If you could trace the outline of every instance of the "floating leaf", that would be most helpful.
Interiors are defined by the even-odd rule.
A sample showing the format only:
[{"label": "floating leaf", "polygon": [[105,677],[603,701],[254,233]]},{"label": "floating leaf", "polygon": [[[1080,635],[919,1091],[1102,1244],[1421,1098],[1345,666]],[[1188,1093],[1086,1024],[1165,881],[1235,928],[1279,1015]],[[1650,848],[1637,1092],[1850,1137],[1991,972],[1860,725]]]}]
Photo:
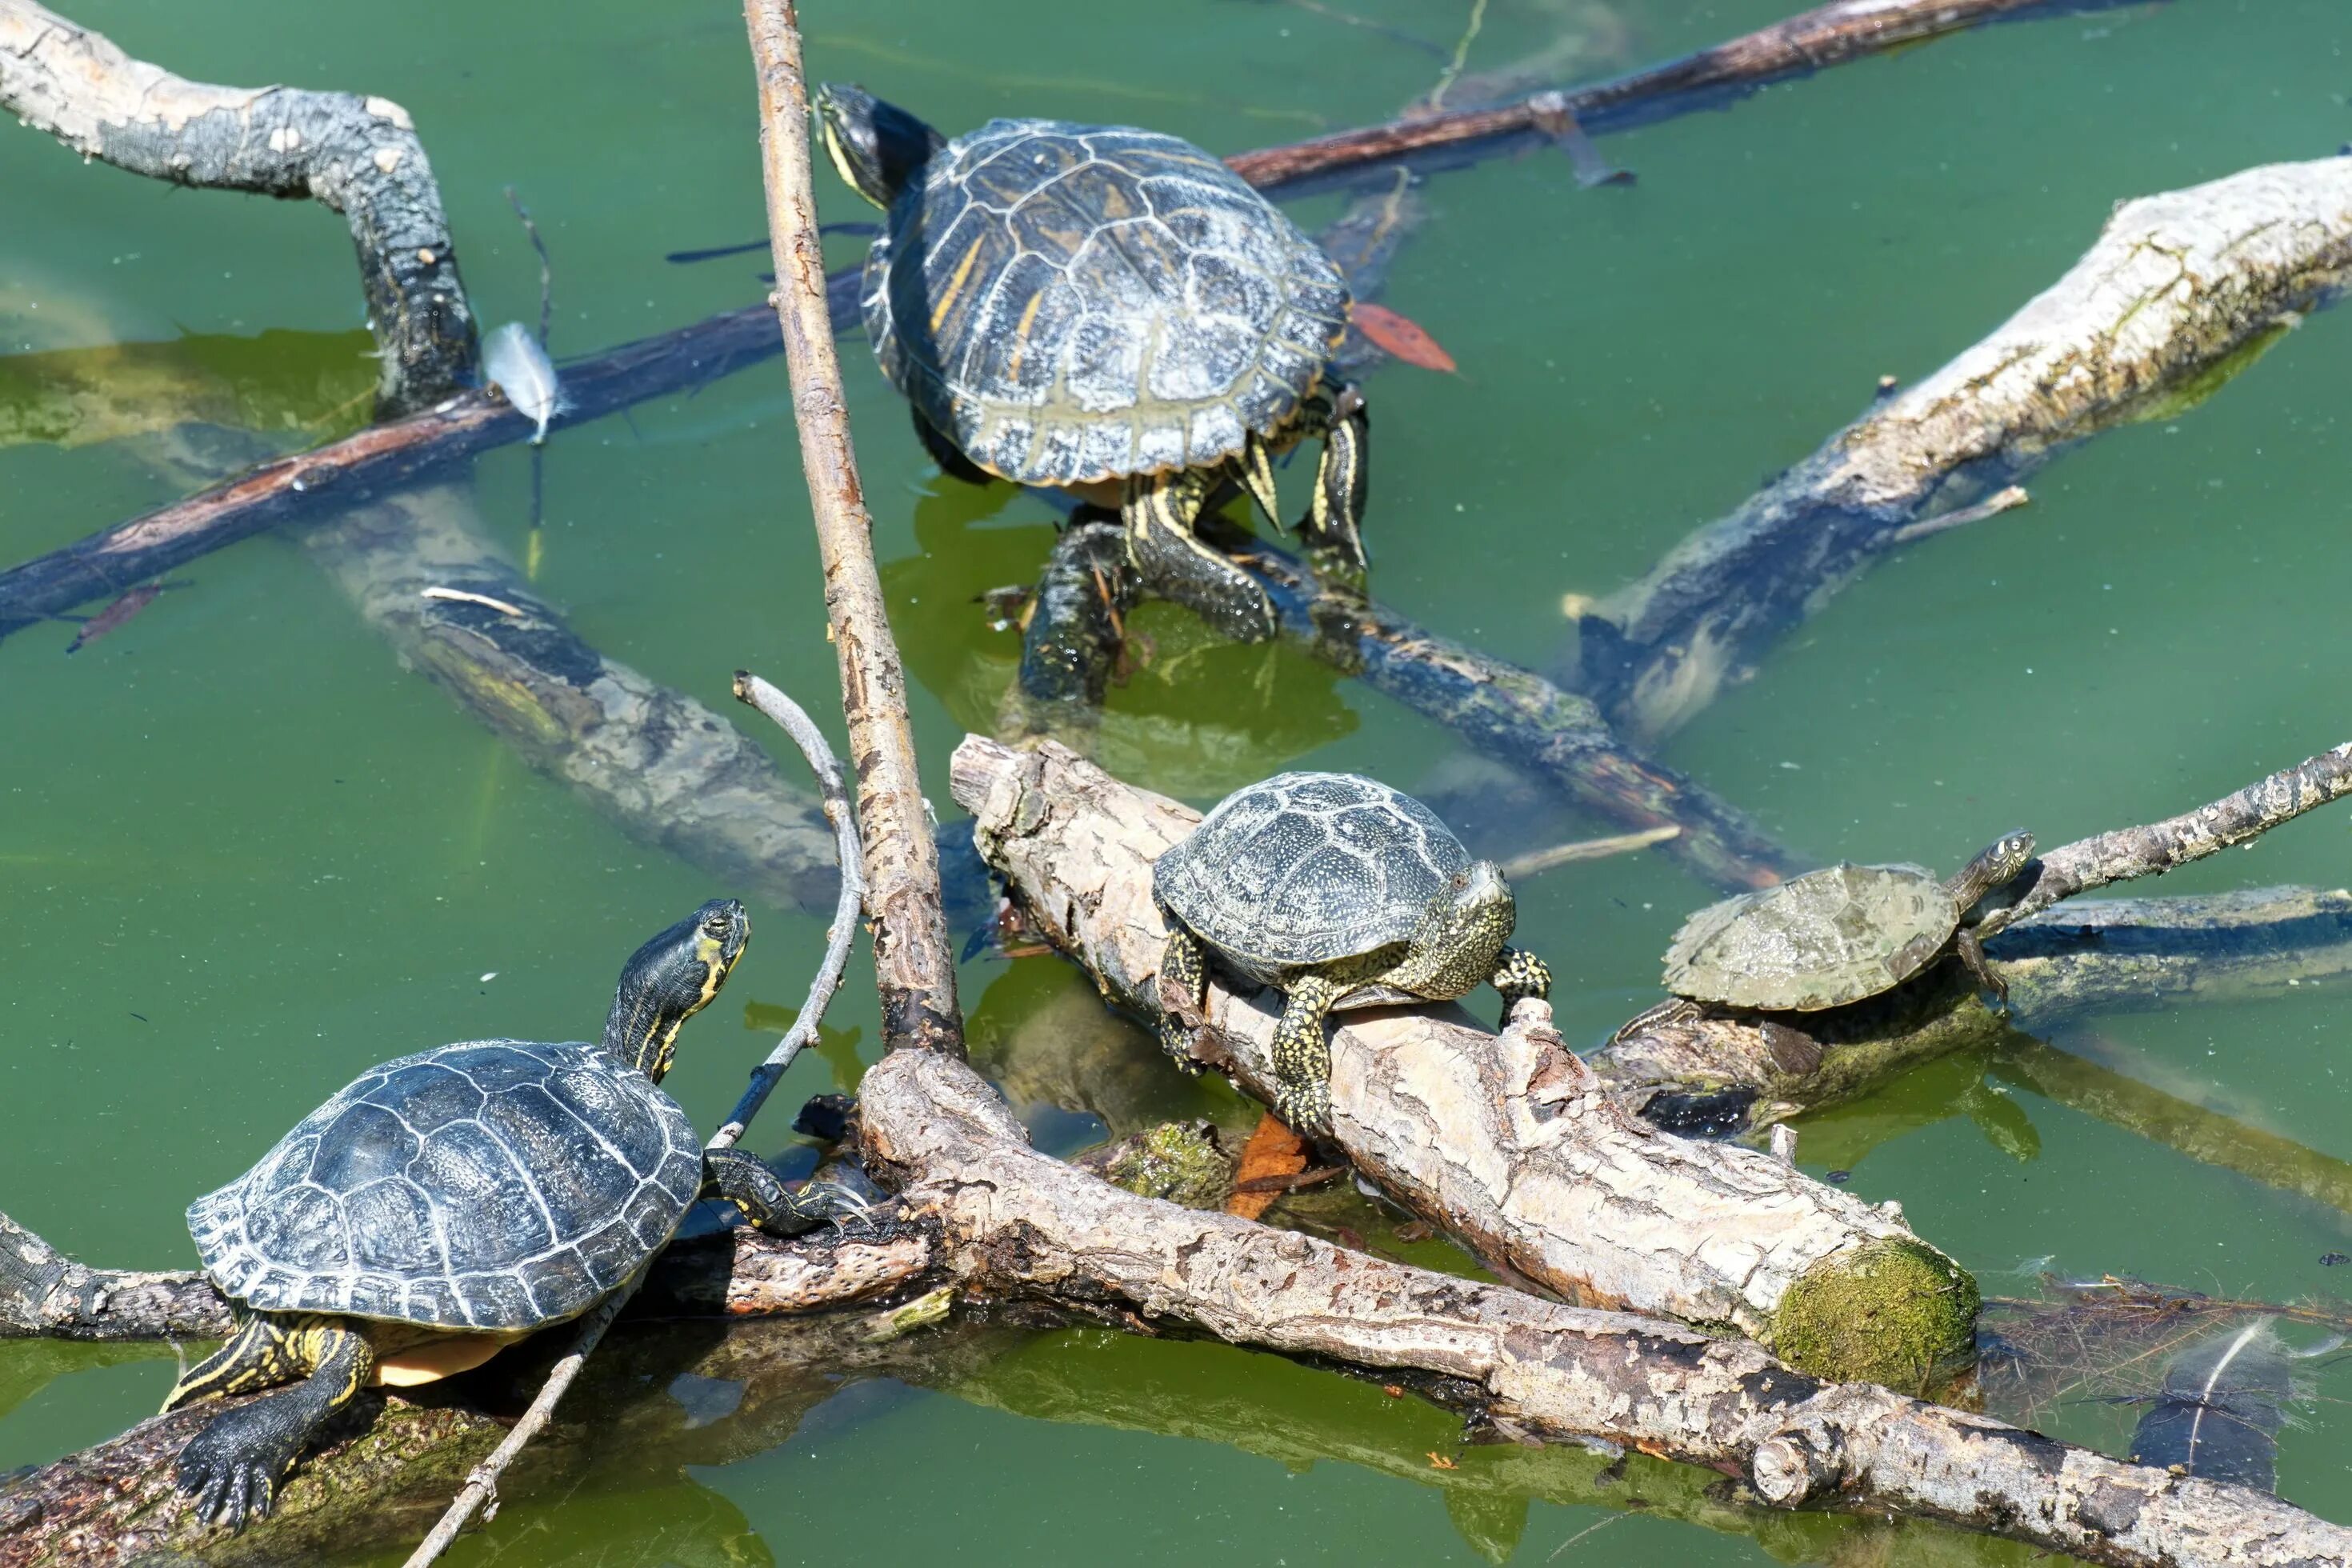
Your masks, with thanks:
[{"label": "floating leaf", "polygon": [[1351,322],[1371,342],[1402,362],[1433,371],[1451,374],[1457,370],[1456,363],[1425,329],[1409,318],[1380,304],[1360,301],[1352,309]]},{"label": "floating leaf", "polygon": [[1287,1184],[1285,1180],[1306,1170],[1307,1146],[1298,1135],[1270,1112],[1265,1115],[1245,1144],[1235,1177],[1234,1189],[1225,1205],[1225,1213],[1251,1219],[1259,1218]]}]

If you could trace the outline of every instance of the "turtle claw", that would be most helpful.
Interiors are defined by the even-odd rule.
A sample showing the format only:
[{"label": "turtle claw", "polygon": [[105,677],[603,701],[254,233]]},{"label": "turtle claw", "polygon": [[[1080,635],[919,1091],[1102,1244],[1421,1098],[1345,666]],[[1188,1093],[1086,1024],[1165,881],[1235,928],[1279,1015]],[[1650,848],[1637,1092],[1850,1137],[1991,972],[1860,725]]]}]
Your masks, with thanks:
[{"label": "turtle claw", "polygon": [[268,1516],[274,1505],[277,1480],[289,1468],[300,1439],[289,1446],[285,1422],[264,1401],[224,1413],[189,1440],[174,1463],[175,1482],[199,1520],[209,1525],[226,1524],[232,1533],[240,1533],[248,1523]]}]

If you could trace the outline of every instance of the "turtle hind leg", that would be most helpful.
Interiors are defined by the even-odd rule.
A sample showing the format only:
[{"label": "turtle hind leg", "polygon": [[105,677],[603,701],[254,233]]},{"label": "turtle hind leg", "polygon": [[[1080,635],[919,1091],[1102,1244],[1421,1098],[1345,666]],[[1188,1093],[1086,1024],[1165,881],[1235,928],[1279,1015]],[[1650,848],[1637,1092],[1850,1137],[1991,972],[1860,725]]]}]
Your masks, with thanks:
[{"label": "turtle hind leg", "polygon": [[1330,407],[1312,501],[1298,529],[1316,558],[1318,565],[1337,575],[1358,579],[1369,564],[1360,529],[1368,492],[1369,418],[1361,395],[1351,386],[1341,389]]},{"label": "turtle hind leg", "polygon": [[[1161,986],[1173,984],[1181,990],[1195,1012],[1205,1007],[1207,983],[1205,956],[1199,939],[1171,917],[1166,917],[1171,931],[1162,952],[1159,973]],[[1206,1069],[1192,1055],[1191,1032],[1184,1023],[1164,1007],[1158,1020],[1157,1034],[1162,1048],[1184,1072],[1196,1077]]]},{"label": "turtle hind leg", "polygon": [[1549,966],[1533,954],[1506,946],[1497,956],[1497,965],[1489,982],[1504,1001],[1501,1026],[1507,1028],[1514,1006],[1523,999],[1548,1000],[1552,981]]},{"label": "turtle hind leg", "polygon": [[175,1480],[199,1519],[240,1531],[249,1521],[268,1514],[278,1488],[322,1426],[367,1384],[374,1368],[375,1353],[365,1337],[346,1320],[325,1317],[282,1317],[257,1314],[254,1321],[268,1321],[279,1342],[278,1352],[309,1375],[293,1389],[235,1406],[217,1416],[188,1441],[175,1461]]},{"label": "turtle hind leg", "polygon": [[777,1237],[799,1235],[831,1221],[865,1218],[870,1206],[848,1189],[831,1183],[808,1182],[797,1190],[788,1187],[764,1162],[743,1149],[707,1149],[704,1154],[704,1184],[700,1196],[731,1203],[757,1229]]},{"label": "turtle hind leg", "polygon": [[1126,481],[1122,509],[1130,557],[1148,589],[1195,611],[1223,635],[1249,643],[1271,639],[1278,628],[1272,604],[1258,581],[1197,535],[1193,525],[1207,498],[1210,476],[1190,469],[1177,473],[1130,476]]},{"label": "turtle hind leg", "polygon": [[1305,975],[1286,988],[1285,1009],[1273,1038],[1270,1052],[1276,1079],[1273,1110],[1286,1125],[1300,1134],[1328,1137],[1331,1131],[1329,1089],[1330,1055],[1325,1031],[1328,1013],[1347,987],[1319,975]]},{"label": "turtle hind leg", "polygon": [[987,486],[993,477],[977,465],[917,408],[912,410],[913,425],[927,455],[949,477],[971,485]]}]

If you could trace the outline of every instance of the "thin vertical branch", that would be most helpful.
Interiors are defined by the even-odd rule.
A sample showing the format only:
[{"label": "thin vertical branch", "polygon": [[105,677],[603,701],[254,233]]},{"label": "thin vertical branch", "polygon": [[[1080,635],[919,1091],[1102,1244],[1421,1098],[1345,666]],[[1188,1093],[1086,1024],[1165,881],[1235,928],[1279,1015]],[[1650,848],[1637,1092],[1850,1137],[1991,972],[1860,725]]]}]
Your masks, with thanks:
[{"label": "thin vertical branch", "polygon": [[870,885],[868,897],[886,1043],[962,1053],[962,1026],[940,893],[937,851],[920,784],[907,706],[905,674],[889,628],[856,463],[831,327],[810,164],[809,107],[794,7],[786,0],[746,0],[746,19],[758,79],[762,160],[776,285],[773,300],[784,339],[803,459],[824,571],[829,629],[837,650]]}]

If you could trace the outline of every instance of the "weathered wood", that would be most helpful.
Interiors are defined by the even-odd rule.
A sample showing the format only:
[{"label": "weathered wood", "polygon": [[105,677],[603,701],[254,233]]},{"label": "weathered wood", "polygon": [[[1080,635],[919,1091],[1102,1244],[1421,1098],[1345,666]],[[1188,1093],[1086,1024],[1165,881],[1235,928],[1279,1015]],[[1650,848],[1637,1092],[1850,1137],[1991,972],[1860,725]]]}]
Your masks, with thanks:
[{"label": "weathered wood", "polygon": [[1086,1301],[1200,1329],[1233,1343],[1460,1380],[1500,1431],[1539,1438],[1596,1437],[1728,1470],[1781,1508],[1811,1503],[1931,1514],[2105,1563],[2176,1567],[2341,1561],[2352,1556],[2352,1533],[2263,1493],[2126,1464],[1994,1421],[1858,1384],[1823,1384],[1780,1363],[1755,1346],[1634,1317],[1544,1302],[1517,1291],[1412,1268],[1244,1220],[1123,1194],[1029,1149],[1024,1131],[971,1068],[934,1052],[897,1051],[869,1070],[860,1100],[868,1156],[898,1173],[905,1201],[941,1225],[953,1270],[969,1289]]},{"label": "weathered wood", "polygon": [[[1916,1237],[1899,1218],[1750,1150],[1664,1135],[1626,1113],[1560,1042],[1541,1005],[1522,1004],[1520,1020],[1498,1037],[1476,1026],[1456,1007],[1343,1014],[1331,1038],[1334,1139],[1345,1154],[1396,1200],[1447,1228],[1485,1260],[1577,1300],[1737,1328],[1809,1366],[1916,1386],[1970,1352],[1975,1287],[1949,1258]],[[972,736],[954,754],[950,783],[957,802],[973,815],[980,852],[1011,884],[1029,928],[1084,963],[1111,1003],[1147,1018],[1160,1012],[1157,973],[1167,932],[1150,894],[1150,862],[1200,820],[1191,808],[1124,784],[1052,742],[1023,752]],[[1276,1013],[1265,1000],[1215,983],[1205,1011],[1206,1057],[1264,1099]],[[1876,1327],[1867,1335],[1840,1331],[1840,1315],[1860,1310],[1868,1295]]]},{"label": "weathered wood", "polygon": [[382,98],[285,88],[237,89],[192,82],[128,56],[108,39],[29,0],[0,0],[0,106],[89,158],[173,184],[317,201],[347,218],[357,252],[369,316],[382,350],[378,404],[387,417],[408,414],[456,393],[473,377],[477,353],[475,328],[436,184],[411,119],[400,106]]},{"label": "weathered wood", "polygon": [[777,289],[773,296],[790,371],[803,465],[824,565],[829,629],[837,651],[857,790],[857,821],[869,864],[868,900],[887,1043],[962,1053],[962,1023],[940,902],[938,857],[923,795],[906,703],[904,669],[890,633],[835,356],[808,153],[810,111],[796,27],[788,0],[746,0],[746,15],[758,79],[762,163]]},{"label": "weathered wood", "polygon": [[1880,404],[1726,517],[1685,539],[1642,580],[1609,596],[1578,621],[1578,650],[1563,683],[1595,699],[1623,735],[1642,744],[1674,730],[1757,665],[1769,646],[1816,612],[1924,514],[1964,505],[2030,471],[2063,446],[2126,421],[2171,416],[2214,391],[2313,310],[2330,302],[2352,273],[2352,159],[2259,166],[2212,183],[2122,204],[2085,255],[2051,288],[1933,375]]}]

